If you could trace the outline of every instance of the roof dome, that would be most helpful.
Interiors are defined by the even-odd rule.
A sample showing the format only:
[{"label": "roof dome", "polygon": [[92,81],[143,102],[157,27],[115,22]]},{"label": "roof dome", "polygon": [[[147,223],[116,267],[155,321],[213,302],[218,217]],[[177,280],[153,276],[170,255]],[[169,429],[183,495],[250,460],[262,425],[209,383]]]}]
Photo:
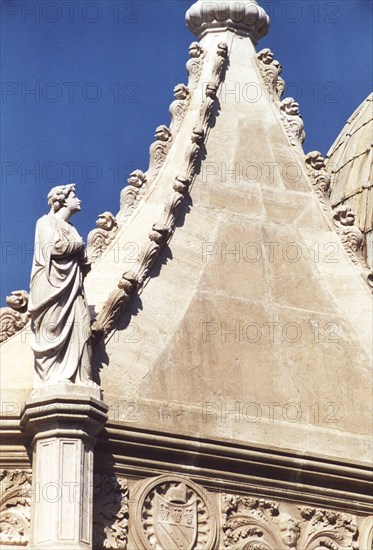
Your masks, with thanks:
[{"label": "roof dome", "polygon": [[199,38],[202,38],[208,31],[231,30],[239,34],[246,36],[250,36],[255,43],[267,34],[269,28],[270,20],[264,9],[259,6],[255,0],[245,1],[233,0],[215,1],[199,0],[189,8],[186,14],[186,20],[189,30]]},{"label": "roof dome", "polygon": [[331,186],[331,203],[334,208],[341,204],[349,206],[356,215],[356,222],[365,236],[366,242],[366,256],[368,263],[372,266],[373,248],[372,238],[373,234],[373,189],[372,166],[373,104],[373,92],[364,100],[347,121],[343,129],[327,154],[327,168],[333,174]]}]

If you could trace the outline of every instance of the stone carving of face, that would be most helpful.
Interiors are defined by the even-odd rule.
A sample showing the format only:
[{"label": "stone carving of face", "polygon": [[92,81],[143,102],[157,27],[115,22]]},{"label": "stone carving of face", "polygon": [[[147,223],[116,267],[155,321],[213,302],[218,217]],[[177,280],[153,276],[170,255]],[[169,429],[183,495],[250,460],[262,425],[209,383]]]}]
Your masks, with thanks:
[{"label": "stone carving of face", "polygon": [[110,231],[116,223],[116,221],[113,215],[109,212],[105,212],[101,214],[100,214],[96,222],[96,226],[107,231]]},{"label": "stone carving of face", "polygon": [[299,114],[299,104],[292,98],[286,98],[282,103],[281,108],[286,114],[294,116]]},{"label": "stone carving of face", "polygon": [[265,64],[270,64],[273,62],[274,58],[273,52],[270,49],[266,48],[259,52],[259,59]]},{"label": "stone carving of face", "polygon": [[292,548],[296,549],[298,540],[300,535],[300,530],[298,524],[293,517],[288,514],[283,513],[279,515],[278,521],[278,525],[280,533],[280,539],[283,544],[288,548]]},{"label": "stone carving of face", "polygon": [[190,57],[195,58],[199,57],[201,55],[201,51],[202,51],[200,46],[197,42],[193,42],[190,46],[189,49],[189,53]]},{"label": "stone carving of face", "polygon": [[171,135],[169,130],[166,126],[162,125],[158,127],[157,127],[155,132],[155,136],[157,140],[164,141],[168,141]]},{"label": "stone carving of face", "polygon": [[177,85],[174,89],[174,94],[175,98],[181,100],[186,99],[187,95],[188,95],[188,91],[186,87],[184,85],[180,84],[181,85]]},{"label": "stone carving of face", "polygon": [[27,306],[28,298],[29,297],[27,292],[23,290],[19,291],[15,291],[11,292],[11,295],[6,297],[6,301],[9,306],[16,310],[19,310]]},{"label": "stone carving of face", "polygon": [[310,164],[311,167],[316,170],[321,170],[325,165],[325,160],[321,153],[317,151],[312,151],[307,155],[306,160],[308,164]]},{"label": "stone carving of face", "polygon": [[127,180],[128,184],[135,187],[140,188],[146,181],[146,177],[144,173],[140,170],[134,170],[136,171],[132,172]]}]

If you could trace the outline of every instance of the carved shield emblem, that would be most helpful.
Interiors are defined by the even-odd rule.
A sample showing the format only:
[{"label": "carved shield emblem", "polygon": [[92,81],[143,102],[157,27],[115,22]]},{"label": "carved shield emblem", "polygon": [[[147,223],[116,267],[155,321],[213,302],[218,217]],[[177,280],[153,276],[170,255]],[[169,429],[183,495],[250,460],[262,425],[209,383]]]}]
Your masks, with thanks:
[{"label": "carved shield emblem", "polygon": [[177,503],[169,502],[156,492],[154,505],[156,522],[154,524],[155,533],[158,540],[164,550],[192,550],[196,541],[197,535],[197,505],[196,498],[187,503]]}]

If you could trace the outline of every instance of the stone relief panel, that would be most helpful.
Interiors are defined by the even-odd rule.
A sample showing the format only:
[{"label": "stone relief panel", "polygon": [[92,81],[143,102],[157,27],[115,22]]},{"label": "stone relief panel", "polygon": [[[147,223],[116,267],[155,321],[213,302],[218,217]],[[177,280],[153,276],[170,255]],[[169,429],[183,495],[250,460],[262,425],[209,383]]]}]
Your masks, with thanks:
[{"label": "stone relief panel", "polygon": [[187,479],[180,476],[165,475],[141,482],[136,491],[136,496],[130,500],[135,503],[131,517],[131,531],[134,541],[135,547],[144,550],[211,550],[217,547],[216,537],[217,531],[213,510],[203,489]]},{"label": "stone relief panel", "polygon": [[357,520],[355,516],[341,512],[310,507],[303,507],[299,506],[294,516],[282,511],[279,504],[273,501],[237,495],[222,494],[222,523],[224,548],[231,550],[327,550],[359,550],[369,550],[365,547],[358,545],[358,535]]},{"label": "stone relief panel", "polygon": [[0,472],[0,543],[2,546],[27,546],[29,543],[30,533],[31,477],[32,473],[31,470],[24,470],[18,469],[10,470],[2,469]]},{"label": "stone relief panel", "polygon": [[104,212],[98,216],[96,223],[97,229],[92,230],[88,235],[87,248],[88,259],[92,264],[98,261],[104,251],[114,239],[119,228],[118,223],[114,215],[109,212]]},{"label": "stone relief panel", "polygon": [[188,75],[188,87],[191,91],[195,90],[199,82],[204,62],[205,53],[201,45],[197,42],[192,42],[189,47],[189,51],[190,59],[186,62],[186,67]]},{"label": "stone relief panel", "polygon": [[94,479],[94,495],[93,518],[93,550],[112,549],[119,549],[124,550],[127,548],[128,536],[128,510],[129,494],[126,480],[115,475],[95,474]]}]

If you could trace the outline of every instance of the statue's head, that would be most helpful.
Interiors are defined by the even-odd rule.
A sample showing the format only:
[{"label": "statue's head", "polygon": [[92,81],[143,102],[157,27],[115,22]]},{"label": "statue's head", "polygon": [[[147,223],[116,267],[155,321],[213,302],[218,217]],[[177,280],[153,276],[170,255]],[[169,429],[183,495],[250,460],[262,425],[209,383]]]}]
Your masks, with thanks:
[{"label": "statue's head", "polygon": [[97,227],[107,231],[111,231],[113,228],[117,226],[117,222],[115,216],[111,213],[106,211],[99,215],[96,224]]},{"label": "statue's head", "polygon": [[182,99],[180,100],[186,99],[189,95],[189,89],[183,84],[179,84],[175,86],[174,91],[174,95],[176,99]]},{"label": "statue's head", "polygon": [[69,208],[71,211],[71,213],[75,213],[81,209],[81,201],[77,198],[75,190],[75,184],[71,183],[65,185],[53,187],[50,191],[48,195],[48,204],[50,207],[52,212],[55,213],[59,211],[63,207]]},{"label": "statue's head", "polygon": [[189,47],[189,51],[190,57],[196,58],[201,56],[202,52],[203,52],[202,48],[198,42],[192,42]]},{"label": "statue's head", "polygon": [[127,178],[127,183],[132,186],[139,188],[143,186],[146,182],[147,180],[146,176],[142,170],[136,169],[130,174],[128,180]]},{"label": "statue's head", "polygon": [[314,169],[316,170],[320,170],[325,167],[325,160],[321,153],[318,151],[310,151],[306,156],[305,162]]},{"label": "statue's head", "polygon": [[277,522],[279,530],[281,542],[288,548],[292,548],[296,549],[298,540],[300,536],[300,527],[298,522],[290,515],[286,513],[281,513],[278,517]]},{"label": "statue's head", "polygon": [[156,139],[162,141],[168,141],[170,140],[172,136],[171,132],[168,127],[164,125],[161,125],[156,128],[155,135]]},{"label": "statue's head", "polygon": [[299,115],[299,105],[294,99],[294,98],[289,97],[287,98],[286,98],[281,102],[280,109],[289,115]]},{"label": "statue's head", "polygon": [[264,48],[260,52],[259,51],[257,56],[260,61],[265,64],[269,64],[273,62],[274,58],[273,52],[268,48]]}]

